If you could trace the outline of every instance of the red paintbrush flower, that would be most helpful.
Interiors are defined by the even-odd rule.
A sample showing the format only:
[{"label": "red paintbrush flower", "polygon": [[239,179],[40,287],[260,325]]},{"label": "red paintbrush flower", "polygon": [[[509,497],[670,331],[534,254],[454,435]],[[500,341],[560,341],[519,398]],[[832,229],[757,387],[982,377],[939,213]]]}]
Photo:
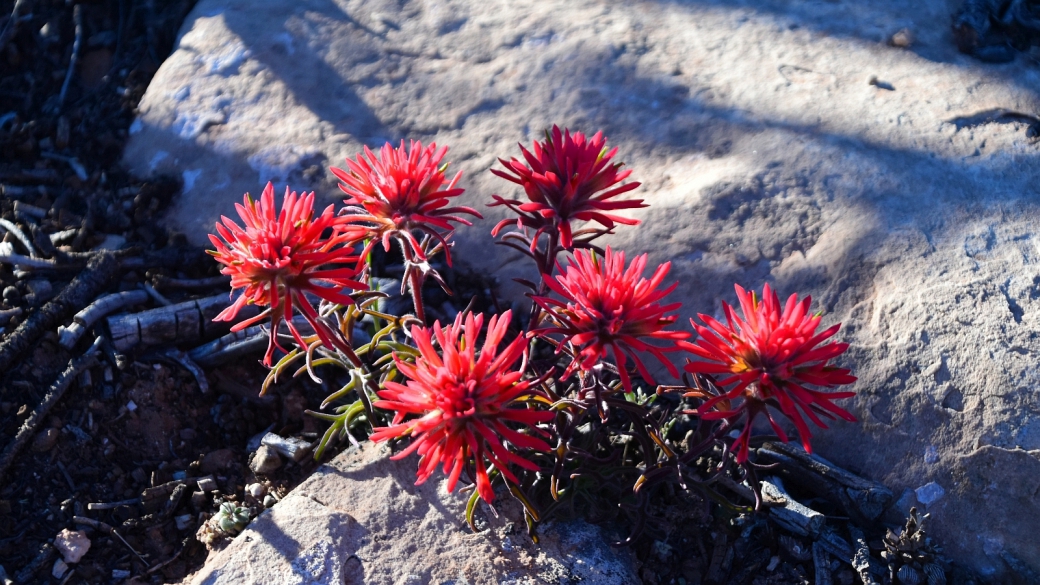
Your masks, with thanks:
[{"label": "red paintbrush flower", "polygon": [[[432,328],[413,327],[412,335],[419,353],[413,365],[394,356],[398,370],[408,379],[406,385],[387,381],[373,406],[397,412],[390,426],[376,428],[370,438],[375,442],[412,435],[414,439],[410,447],[391,458],[399,459],[417,451],[420,456],[417,485],[426,481],[441,463],[448,478],[447,491],[453,490],[463,469],[470,464],[475,464],[475,484],[481,498],[491,504],[493,496],[486,465],[491,464],[508,480],[516,482],[517,478],[509,469],[510,463],[536,472],[538,465],[515,454],[504,444],[503,440],[518,448],[549,452],[550,446],[542,440],[519,432],[506,423],[530,426],[553,419],[554,413],[516,406],[520,400],[537,394],[529,380],[522,380],[524,365],[514,371],[510,367],[524,355],[527,341],[522,335],[498,351],[510,323],[511,312],[490,319],[484,343],[478,354],[478,338],[483,322],[483,315],[460,314],[453,324],[442,327],[438,321]],[[405,421],[407,414],[420,417]],[[439,353],[433,344],[434,338],[440,348]]]},{"label": "red paintbrush flower", "polygon": [[224,216],[215,228],[219,235],[208,236],[217,250],[209,252],[224,266],[220,272],[231,277],[231,290],[244,289],[233,303],[216,317],[214,321],[232,321],[246,304],[254,304],[269,307],[265,311],[232,327],[232,331],[240,330],[270,316],[271,320],[270,342],[263,362],[269,366],[275,347],[279,347],[276,338],[280,324],[283,320],[299,344],[307,347],[292,322],[294,304],[320,335],[327,336],[315,310],[304,295],[309,294],[339,304],[354,303],[350,297],[341,293],[342,288],[357,290],[368,288],[353,279],[357,273],[356,268],[335,265],[355,264],[359,258],[353,254],[348,235],[334,230],[343,221],[335,216],[333,206],[329,205],[319,217],[314,216],[314,192],[298,195],[287,188],[281,211],[276,214],[272,184],[268,182],[258,204],[246,193],[243,203],[235,205],[245,227]]},{"label": "red paintbrush flower", "polygon": [[[798,302],[796,294],[791,295],[782,311],[777,294],[766,284],[761,299],[735,285],[743,317],[738,317],[730,305],[723,303],[727,324],[723,324],[707,315],[698,315],[707,327],[691,322],[700,337],[695,343],[681,342],[683,347],[706,361],[690,362],[684,367],[688,372],[724,376],[717,381],[720,387],[733,386],[719,395],[708,398],[697,410],[704,419],[726,419],[735,422],[747,413],[747,419],[735,445],[738,462],[746,461],[754,418],[760,414],[765,414],[777,435],[786,442],[787,437],[767,406],[777,408],[794,423],[806,451],[811,453],[810,432],[802,413],[822,429],[826,427],[819,415],[832,419],[837,416],[849,421],[856,421],[853,415],[833,404],[834,400],[855,396],[854,392],[819,392],[806,386],[831,387],[853,383],[857,379],[847,370],[827,363],[847,350],[849,344],[833,342],[819,346],[839,330],[840,323],[816,334],[821,316],[809,314],[810,296]],[[687,395],[705,398],[702,394],[695,392]]]},{"label": "red paintbrush flower", "polygon": [[448,150],[445,146],[438,151],[435,142],[424,148],[421,142],[412,141],[408,150],[402,140],[399,148],[394,149],[390,143],[384,145],[377,157],[367,146],[354,160],[346,159],[347,170],[331,168],[332,173],[343,182],[339,188],[350,196],[344,203],[355,207],[356,211],[346,216],[350,231],[354,237],[371,239],[361,256],[365,258],[375,242],[381,241],[385,249],[389,251],[391,237],[397,236],[405,239],[418,260],[426,260],[422,248],[411,232],[414,228],[428,234],[444,245],[447,262],[452,263],[445,238],[454,229],[451,222],[473,225],[458,214],[468,214],[478,218],[483,218],[476,210],[468,207],[448,207],[451,198],[457,197],[465,191],[456,187],[461,171],[445,186],[447,164],[441,165],[441,161]]},{"label": "red paintbrush flower", "polygon": [[589,370],[607,355],[608,349],[612,352],[626,392],[631,391],[631,382],[626,368],[627,358],[631,358],[642,377],[650,384],[655,383],[636,352],[650,352],[675,376],[679,373],[663,353],[681,349],[673,344],[661,347],[648,344],[643,339],[678,340],[687,338],[689,333],[664,330],[678,318],[665,313],[677,310],[681,303],[662,305],[658,302],[676,288],[677,283],[663,290],[658,290],[670,267],[670,262],[659,266],[649,280],[642,277],[648,256],[637,256],[626,270],[624,252],[614,253],[609,246],[602,260],[593,252],[576,252],[566,272],[558,266],[559,276],[542,275],[545,283],[565,300],[538,296],[533,300],[551,315],[555,325],[536,330],[541,335],[561,334],[578,352],[563,376],[568,376],[576,369]]},{"label": "red paintbrush flower", "polygon": [[[616,210],[646,207],[641,199],[614,200],[617,196],[636,189],[641,183],[636,182],[618,185],[630,175],[630,170],[621,170],[622,163],[610,163],[618,148],[606,152],[603,135],[599,131],[590,139],[580,132],[561,131],[555,124],[551,132],[546,132],[546,142],[534,142],[533,153],[520,145],[526,165],[515,157],[509,161],[498,159],[507,170],[491,170],[496,175],[522,186],[529,201],[508,200],[494,194],[495,203],[489,206],[505,205],[518,214],[517,227],[528,227],[536,230],[533,243],[543,231],[558,230],[562,247],[566,249],[574,248],[571,220],[596,221],[609,231],[617,223],[636,226],[640,221],[609,213]],[[503,220],[491,231],[494,236],[513,220]]]}]

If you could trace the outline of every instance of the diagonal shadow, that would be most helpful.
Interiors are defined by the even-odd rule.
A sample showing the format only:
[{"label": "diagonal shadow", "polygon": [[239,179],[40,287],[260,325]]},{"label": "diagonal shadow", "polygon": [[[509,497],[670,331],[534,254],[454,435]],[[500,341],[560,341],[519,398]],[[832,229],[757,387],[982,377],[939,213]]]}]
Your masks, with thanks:
[{"label": "diagonal shadow", "polygon": [[856,39],[870,43],[887,43],[895,32],[905,28],[911,32],[913,41],[907,49],[929,61],[985,70],[1005,77],[1010,82],[1014,82],[1024,68],[1035,67],[1035,61],[1023,53],[1012,63],[999,65],[987,64],[959,52],[952,28],[954,17],[966,0],[929,0],[918,2],[904,2],[897,0],[874,0],[867,2],[855,2],[836,0],[647,0],[664,4],[673,4],[685,8],[731,10],[739,19],[758,14],[768,14],[781,27],[789,30],[808,29],[823,35]]}]

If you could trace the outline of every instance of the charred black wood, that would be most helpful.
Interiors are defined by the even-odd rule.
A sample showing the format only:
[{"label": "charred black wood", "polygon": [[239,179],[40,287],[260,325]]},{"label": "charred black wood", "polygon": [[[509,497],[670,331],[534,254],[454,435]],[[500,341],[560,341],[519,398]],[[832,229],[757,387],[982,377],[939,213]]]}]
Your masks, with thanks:
[{"label": "charred black wood", "polygon": [[0,371],[7,371],[18,357],[32,346],[45,332],[53,330],[73,312],[87,305],[103,291],[113,284],[119,275],[119,263],[110,253],[101,253],[91,258],[84,270],[52,300],[39,309],[31,313],[0,345]]},{"label": "charred black wood", "polygon": [[97,354],[100,344],[96,341],[84,356],[70,362],[68,366],[50,387],[43,400],[21,426],[14,439],[0,454],[0,482],[17,456],[37,430],[54,405],[61,399],[72,382],[80,373],[97,363]]},{"label": "charred black wood", "polygon": [[760,463],[781,463],[781,474],[787,479],[798,485],[843,507],[850,515],[865,521],[872,521],[880,517],[893,498],[892,492],[881,484],[862,478],[836,466],[821,458],[807,453],[800,447],[785,443],[771,441],[764,444],[758,451]]}]

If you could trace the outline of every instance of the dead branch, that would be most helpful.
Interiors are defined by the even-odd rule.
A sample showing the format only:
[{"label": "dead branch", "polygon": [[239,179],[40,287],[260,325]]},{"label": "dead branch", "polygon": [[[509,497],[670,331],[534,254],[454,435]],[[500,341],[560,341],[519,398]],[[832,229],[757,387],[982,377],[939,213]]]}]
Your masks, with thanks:
[{"label": "dead branch", "polygon": [[[213,323],[213,318],[231,303],[227,293],[194,300],[133,314],[110,316],[107,321],[115,349],[119,351],[127,351],[139,345],[153,346],[162,344],[192,342],[227,330],[227,323]],[[257,314],[257,309],[248,307],[239,314],[244,318]]]},{"label": "dead branch", "polygon": [[85,525],[104,532],[115,537],[125,545],[146,567],[149,566],[149,562],[129,544],[115,528],[103,522],[80,516],[74,516],[72,521],[76,524]]},{"label": "dead branch", "polygon": [[269,336],[261,325],[255,325],[239,331],[230,333],[208,343],[190,350],[187,355],[195,363],[204,367],[210,367],[230,361],[261,350],[267,346]]},{"label": "dead branch", "polygon": [[25,445],[54,405],[60,400],[74,379],[83,371],[97,363],[96,355],[100,346],[99,338],[82,357],[71,361],[66,369],[50,387],[42,402],[36,408],[18,431],[14,439],[4,450],[0,457],[0,481],[4,475],[18,454]]},{"label": "dead branch", "polygon": [[73,322],[67,327],[59,327],[59,344],[67,349],[71,349],[88,329],[98,320],[104,316],[126,306],[144,303],[148,299],[148,295],[145,291],[137,290],[105,295],[100,297],[73,317]]},{"label": "dead branch", "polygon": [[169,348],[162,352],[162,355],[174,361],[188,371],[195,379],[199,387],[199,390],[204,394],[208,393],[210,389],[209,383],[205,373],[200,366],[192,360],[187,353],[175,348]]},{"label": "dead branch", "polygon": [[0,218],[0,226],[6,231],[11,234],[22,243],[32,258],[37,258],[38,255],[31,241],[25,233],[15,224],[5,219]]},{"label": "dead branch", "polygon": [[[854,525],[850,524],[849,531],[855,548],[855,552],[851,563],[864,585],[879,585],[872,575],[872,566],[878,563],[872,559],[863,531]],[[883,571],[879,566],[878,570]]]},{"label": "dead branch", "polygon": [[23,268],[41,268],[45,269],[78,268],[78,266],[66,265],[60,264],[52,260],[29,257],[17,254],[5,254],[0,256],[0,263],[8,264]]},{"label": "dead branch", "polygon": [[61,291],[58,296],[30,314],[7,338],[0,343],[0,371],[7,371],[18,357],[36,342],[38,338],[46,332],[52,330],[71,313],[88,304],[119,277],[119,264],[111,253],[101,253],[92,257],[86,268]]},{"label": "dead branch", "polygon": [[825,520],[824,515],[801,504],[793,499],[784,489],[777,478],[772,481],[761,481],[761,488],[763,499],[770,500],[781,504],[769,508],[770,515],[782,526],[792,532],[804,536],[816,537],[823,527]]},{"label": "dead branch", "polygon": [[782,470],[787,478],[799,484],[800,486],[843,506],[851,515],[858,515],[867,520],[875,520],[881,515],[892,500],[893,494],[888,488],[875,482],[862,478],[842,469],[819,457],[806,453],[801,447],[784,443],[770,441],[765,443],[758,451],[761,463],[783,463]]},{"label": "dead branch", "polygon": [[159,289],[206,289],[218,287],[227,287],[230,282],[230,277],[223,275],[213,277],[196,279],[184,279],[172,278],[164,276],[156,276],[154,279],[154,286]]},{"label": "dead branch", "polygon": [[[59,110],[63,106],[70,83],[78,64],[80,54],[83,40],[83,30],[82,9],[80,4],[76,4],[73,8],[73,17],[75,25],[75,34],[71,57],[64,81],[59,94],[57,107]],[[80,178],[85,181],[85,176]]]},{"label": "dead branch", "polygon": [[10,17],[3,29],[0,29],[0,51],[4,50],[11,39],[17,34],[19,24],[24,14],[32,9],[30,0],[16,0]]}]

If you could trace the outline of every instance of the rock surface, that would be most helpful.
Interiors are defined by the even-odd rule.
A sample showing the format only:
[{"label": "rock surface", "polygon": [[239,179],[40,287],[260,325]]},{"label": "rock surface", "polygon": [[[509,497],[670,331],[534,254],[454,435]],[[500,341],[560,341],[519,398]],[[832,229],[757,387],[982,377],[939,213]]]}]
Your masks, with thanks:
[{"label": "rock surface", "polygon": [[[144,98],[124,160],[138,173],[166,172],[184,177],[184,194],[170,211],[169,222],[197,242],[244,191],[258,193],[267,179],[325,190],[331,202],[337,193],[324,170],[368,145],[414,137],[450,145],[453,164],[465,171],[466,203],[479,206],[512,186],[486,173],[498,156],[511,156],[554,123],[605,133],[643,185],[637,192],[652,205],[636,214],[644,226],[621,231],[610,243],[631,253],[650,252],[653,262],[670,260],[686,315],[717,312],[722,300],[733,302],[732,282],[755,288],[772,281],[782,293],[812,294],[827,323],[844,322],[840,337],[853,344],[845,360],[859,375],[858,397],[844,404],[862,421],[817,432],[813,442],[822,456],[891,486],[896,493],[944,493],[928,505],[933,531],[953,556],[998,579],[1012,557],[1040,570],[1040,545],[1032,526],[1040,515],[1040,410],[1037,406],[1040,346],[1040,155],[1029,123],[1040,109],[1040,70],[1030,56],[1008,65],[984,65],[957,53],[949,28],[958,0],[894,1],[678,0],[545,2],[538,0],[200,0],[187,22],[177,50],[161,68]],[[503,215],[489,209],[488,220],[458,234],[457,257],[481,269],[521,269],[509,253],[466,253],[474,243],[487,251],[487,230]],[[914,40],[908,49],[890,46],[887,40],[904,28]]]},{"label": "rock surface", "polygon": [[205,566],[188,581],[193,585],[213,585],[247,583],[335,585],[388,584],[493,584],[524,585],[581,583],[591,585],[621,585],[638,582],[628,550],[614,551],[607,546],[598,529],[582,523],[548,524],[540,529],[540,545],[533,545],[524,527],[504,523],[518,510],[501,510],[500,519],[491,519],[481,533],[471,533],[463,514],[468,496],[459,493],[445,494],[442,481],[430,481],[422,486],[414,486],[414,461],[390,461],[388,447],[366,444],[363,448],[349,450],[321,468],[274,507],[262,514],[223,551],[210,556]]}]

